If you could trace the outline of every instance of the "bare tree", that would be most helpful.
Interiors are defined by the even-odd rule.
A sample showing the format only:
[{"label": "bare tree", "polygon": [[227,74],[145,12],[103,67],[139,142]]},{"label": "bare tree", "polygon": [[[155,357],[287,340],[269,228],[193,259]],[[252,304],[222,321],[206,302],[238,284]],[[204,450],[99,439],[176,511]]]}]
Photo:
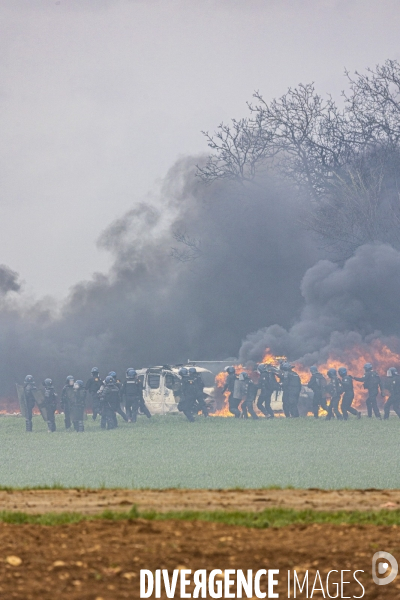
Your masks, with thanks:
[{"label": "bare tree", "polygon": [[354,78],[346,71],[350,92],[344,93],[344,108],[340,110],[330,96],[324,99],[316,93],[313,83],[289,89],[283,96],[268,103],[259,92],[255,92],[253,104],[248,104],[250,117],[234,122],[231,127],[221,124],[214,136],[206,133],[208,145],[213,151],[204,167],[197,169],[203,181],[210,182],[223,178],[239,182],[243,185],[254,180],[263,169],[272,167],[309,199],[309,211],[304,217],[304,223],[322,239],[325,245],[343,258],[353,251],[357,246],[368,241],[385,241],[400,247],[400,194],[400,63],[389,59],[384,65],[368,70],[366,74],[355,73]]},{"label": "bare tree", "polygon": [[173,247],[171,249],[171,256],[177,260],[181,262],[190,262],[195,260],[202,255],[201,244],[200,240],[191,237],[185,233],[181,232],[175,232],[173,235],[174,239],[179,243],[183,245],[179,248]]}]

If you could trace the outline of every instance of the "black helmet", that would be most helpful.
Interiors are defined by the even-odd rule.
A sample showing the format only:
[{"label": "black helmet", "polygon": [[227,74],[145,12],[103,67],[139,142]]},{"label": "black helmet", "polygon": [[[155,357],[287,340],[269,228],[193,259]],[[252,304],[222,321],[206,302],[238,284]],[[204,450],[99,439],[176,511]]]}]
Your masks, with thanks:
[{"label": "black helmet", "polygon": [[84,386],[84,382],[81,380],[76,380],[75,382],[75,386],[79,387],[79,388]]},{"label": "black helmet", "polygon": [[225,370],[228,374],[232,374],[236,372],[235,369],[235,367],[231,366],[229,366],[225,368]]},{"label": "black helmet", "polygon": [[99,374],[99,369],[97,367],[93,367],[91,370],[91,374],[93,375],[95,374]]},{"label": "black helmet", "polygon": [[53,386],[52,385],[52,379],[48,378],[47,377],[44,381],[44,385],[47,387]]},{"label": "black helmet", "polygon": [[108,375],[105,379],[105,383],[108,385],[115,382],[114,381],[114,380],[112,376],[110,375]]},{"label": "black helmet", "polygon": [[137,373],[137,371],[136,370],[132,368],[128,368],[126,372],[126,377],[128,378],[132,378],[136,377]]},{"label": "black helmet", "polygon": [[71,385],[71,381],[73,384],[74,380],[74,377],[72,375],[68,375],[70,376],[67,376],[66,381],[66,385]]},{"label": "black helmet", "polygon": [[180,376],[184,376],[188,375],[188,369],[186,367],[182,367],[179,371],[179,374]]},{"label": "black helmet", "polygon": [[196,368],[194,367],[190,367],[188,370],[189,374],[192,375],[196,374],[197,372]]},{"label": "black helmet", "polygon": [[337,375],[337,373],[336,369],[332,368],[330,368],[327,372],[328,377],[333,377]]},{"label": "black helmet", "polygon": [[27,375],[25,378],[25,383],[34,383],[34,379],[32,375]]}]

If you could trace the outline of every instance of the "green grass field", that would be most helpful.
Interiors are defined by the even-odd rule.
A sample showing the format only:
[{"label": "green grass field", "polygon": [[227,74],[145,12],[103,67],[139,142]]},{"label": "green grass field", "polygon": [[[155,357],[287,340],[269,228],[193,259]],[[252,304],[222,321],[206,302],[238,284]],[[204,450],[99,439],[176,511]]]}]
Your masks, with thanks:
[{"label": "green grass field", "polygon": [[57,417],[58,432],[49,435],[42,417],[34,417],[34,432],[26,435],[24,419],[15,417],[0,418],[0,486],[20,487],[31,486],[99,487],[154,488],[176,487],[189,488],[256,488],[274,486],[308,488],[400,488],[400,465],[399,448],[400,420],[396,417],[382,422],[365,418],[346,422],[328,422],[311,418],[292,420],[278,418],[274,420],[245,421],[228,418],[199,418],[193,425],[180,416],[141,418],[136,425],[120,422],[117,430],[103,432],[90,416],[85,422],[86,433],[65,432],[62,415]]}]

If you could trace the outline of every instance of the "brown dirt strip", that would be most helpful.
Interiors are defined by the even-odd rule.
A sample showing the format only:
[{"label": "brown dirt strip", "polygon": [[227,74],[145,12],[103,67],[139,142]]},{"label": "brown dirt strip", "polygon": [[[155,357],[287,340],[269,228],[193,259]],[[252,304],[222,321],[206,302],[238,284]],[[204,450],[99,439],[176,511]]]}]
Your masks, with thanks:
[{"label": "brown dirt strip", "polygon": [[[14,525],[0,523],[0,594],[2,598],[56,600],[117,600],[127,598],[139,598],[139,573],[142,568],[152,570],[166,568],[170,573],[178,567],[192,569],[222,569],[281,569],[279,590],[281,599],[287,597],[286,584],[287,570],[308,571],[313,582],[317,568],[324,582],[330,569],[363,569],[365,574],[357,574],[366,589],[365,599],[398,599],[400,586],[398,579],[383,588],[372,583],[371,574],[371,558],[376,551],[382,549],[400,555],[400,541],[397,527],[310,525],[258,530],[207,522],[160,521],[152,522],[139,519],[132,521],[94,521],[62,526]],[[345,587],[344,596],[360,596],[362,590],[354,581]],[[345,581],[350,581],[351,573],[346,573]],[[321,592],[317,592],[314,597],[321,598]],[[179,587],[175,597],[180,598]],[[334,596],[335,590],[331,588],[330,593]],[[299,598],[306,598],[304,592]]]},{"label": "brown dirt strip", "polygon": [[318,490],[196,490],[168,489],[160,490],[40,490],[0,491],[0,510],[19,511],[34,514],[49,512],[80,512],[86,514],[97,514],[107,509],[126,511],[134,504],[141,512],[151,510],[162,512],[187,510],[200,511],[208,510],[245,511],[260,511],[266,508],[275,507],[293,508],[299,510],[308,509],[328,511],[347,510],[375,510],[400,508],[400,490],[336,490],[332,491]]}]

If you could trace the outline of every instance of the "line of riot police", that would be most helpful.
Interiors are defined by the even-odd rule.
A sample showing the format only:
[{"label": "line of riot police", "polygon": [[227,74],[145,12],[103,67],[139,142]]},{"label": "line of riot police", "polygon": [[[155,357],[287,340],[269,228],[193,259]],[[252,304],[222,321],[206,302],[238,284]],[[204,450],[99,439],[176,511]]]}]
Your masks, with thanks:
[{"label": "line of riot police", "polygon": [[[93,412],[92,417],[94,421],[100,415],[100,428],[109,430],[117,427],[117,413],[127,422],[136,422],[138,414],[143,414],[150,419],[151,415],[145,403],[143,393],[143,385],[134,368],[127,369],[125,382],[121,383],[115,371],[111,371],[103,380],[100,376],[99,369],[95,367],[91,370],[91,375],[86,384],[81,380],[77,380],[71,375],[67,376],[66,381],[61,393],[60,404],[61,410],[64,414],[64,426],[68,431],[73,427],[76,432],[84,432],[84,419],[87,397],[91,397]],[[22,413],[25,418],[27,432],[32,432],[32,419],[33,410],[36,404],[48,426],[48,432],[56,432],[55,414],[58,404],[53,382],[50,378],[46,378],[41,386],[37,387],[32,375],[26,375],[23,386],[16,385]],[[123,403],[125,411],[121,408]]]},{"label": "line of riot police", "polygon": [[[66,379],[60,398],[61,409],[64,414],[64,423],[67,430],[73,428],[78,432],[84,432],[84,419],[87,397],[91,397],[94,421],[100,415],[100,428],[109,430],[117,427],[117,413],[127,422],[136,422],[138,414],[143,414],[150,419],[151,415],[145,403],[143,382],[134,368],[127,368],[125,382],[120,382],[115,371],[111,371],[103,380],[95,366],[86,384],[70,375]],[[384,398],[387,388],[390,394],[384,406],[384,419],[388,418],[392,409],[400,418],[400,376],[394,367],[389,368],[385,384],[370,363],[365,363],[363,376],[357,377],[349,374],[346,367],[328,369],[325,377],[315,365],[310,367],[310,378],[306,386],[312,393],[312,412],[317,419],[322,408],[326,413],[326,419],[348,420],[350,413],[359,419],[362,413],[353,407],[354,393],[353,381],[361,382],[368,393],[366,404],[368,417],[382,418],[377,401],[378,393]],[[258,377],[256,382],[244,371],[237,375],[234,365],[226,367],[227,378],[222,391],[228,393],[228,410],[237,418],[259,419],[254,406],[269,419],[274,418],[274,411],[271,406],[273,395],[282,394],[282,408],[286,417],[299,418],[299,401],[302,385],[300,378],[290,363],[282,361],[278,367],[263,363],[257,366]],[[32,375],[27,375],[23,386],[17,386],[22,413],[26,421],[26,431],[32,431],[32,414],[36,403],[47,424],[49,433],[56,431],[55,414],[57,407],[57,398],[51,378],[46,378],[38,389]],[[200,412],[207,418],[209,411],[205,399],[204,384],[200,373],[192,366],[179,368],[179,380],[175,383],[174,393],[179,400],[177,407],[191,423]]]},{"label": "line of riot police", "polygon": [[[326,377],[319,371],[317,366],[310,366],[310,378],[305,387],[313,391],[312,411],[315,418],[319,418],[320,408],[326,412],[326,419],[348,420],[350,414],[361,419],[361,412],[352,406],[354,399],[354,388],[353,381],[361,382],[368,395],[366,401],[367,415],[371,418],[373,413],[377,419],[382,419],[377,401],[378,393],[384,398],[388,389],[390,394],[384,405],[384,419],[388,419],[392,409],[400,418],[400,376],[395,367],[388,369],[385,385],[371,363],[365,363],[364,368],[364,375],[360,377],[350,375],[346,367],[341,367],[337,370],[333,368],[328,369]],[[237,418],[248,418],[248,412],[253,419],[259,418],[253,408],[255,404],[261,413],[269,419],[274,418],[274,412],[270,406],[274,394],[282,393],[282,408],[286,417],[299,417],[299,401],[302,385],[299,375],[295,371],[293,365],[286,361],[282,361],[279,366],[262,363],[257,366],[258,377],[256,383],[250,378],[247,372],[242,372],[238,375],[234,366],[225,367],[227,377],[222,392],[228,392],[228,410]]]}]

